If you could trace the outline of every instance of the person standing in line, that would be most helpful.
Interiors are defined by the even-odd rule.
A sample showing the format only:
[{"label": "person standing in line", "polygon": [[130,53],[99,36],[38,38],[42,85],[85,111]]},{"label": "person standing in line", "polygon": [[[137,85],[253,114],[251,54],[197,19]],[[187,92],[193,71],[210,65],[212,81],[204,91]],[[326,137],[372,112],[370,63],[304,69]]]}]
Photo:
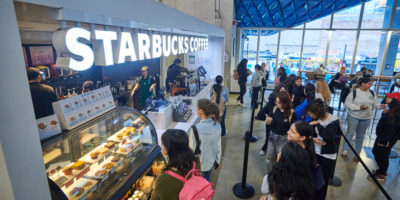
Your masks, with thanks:
[{"label": "person standing in line", "polygon": [[325,102],[327,104],[325,105],[330,105],[331,101],[331,94],[329,90],[328,86],[325,80],[317,80],[316,85],[316,98],[318,98]]},{"label": "person standing in line", "polygon": [[314,85],[310,83],[307,83],[305,87],[305,99],[299,106],[295,107],[295,111],[299,119],[303,120],[307,122],[311,121],[313,119],[307,114],[306,110],[306,107],[309,103],[315,99],[315,92],[316,90]]},{"label": "person standing in line", "polygon": [[292,124],[290,130],[287,132],[289,141],[298,143],[301,146],[309,153],[310,161],[310,168],[313,175],[314,180],[316,189],[317,190],[321,189],[324,185],[324,182],[321,170],[321,168],[318,163],[315,151],[315,147],[314,142],[312,137],[313,135],[313,131],[312,126],[307,123],[309,122],[301,121],[296,121],[296,122]]},{"label": "person standing in line", "polygon": [[57,97],[55,93],[53,88],[50,86],[40,83],[42,80],[42,73],[39,69],[32,67],[30,67],[27,71],[28,81],[29,83],[32,100],[36,120],[37,119],[42,118],[54,114],[52,103],[57,101]]},{"label": "person standing in line", "polygon": [[200,149],[201,153],[200,156],[200,160],[202,176],[209,181],[212,170],[215,165],[217,170],[220,166],[221,162],[221,127],[219,122],[220,118],[220,114],[218,106],[209,99],[200,99],[197,103],[197,115],[202,119],[196,126],[197,131],[201,142]]},{"label": "person standing in line", "polygon": [[[274,88],[273,92],[269,95],[267,105],[265,106],[261,109],[260,110],[255,118],[257,120],[265,121],[266,119],[266,115],[268,115],[268,113],[272,113],[274,106],[276,106],[275,102],[277,96],[280,91],[287,91],[286,85],[280,84]],[[268,143],[268,135],[270,131],[270,125],[267,125],[266,123],[266,136],[264,144],[261,149],[260,153],[258,153],[262,156],[264,156],[265,155]]]},{"label": "person standing in line", "polygon": [[255,73],[252,78],[251,85],[251,89],[250,89],[252,93],[251,106],[257,108],[258,106],[258,97],[260,90],[262,86],[262,80],[265,75],[264,75],[260,65],[256,64],[255,67]]},{"label": "person standing in line", "polygon": [[279,84],[280,83],[284,82],[287,78],[287,75],[284,67],[280,67],[278,68],[277,79],[276,77],[274,84],[275,82],[275,86]]},{"label": "person standing in line", "polygon": [[400,139],[400,102],[400,93],[396,92],[397,93],[386,93],[386,102],[389,106],[389,110],[384,110],[382,116],[379,121],[376,128],[376,133],[377,137],[374,143],[372,151],[374,155],[374,158],[378,166],[378,169],[372,171],[374,175],[378,181],[386,181],[387,174],[387,170],[389,165],[389,155],[393,146],[397,143],[398,139]]},{"label": "person standing in line", "polygon": [[248,60],[246,59],[244,59],[238,64],[237,69],[239,76],[238,82],[240,89],[240,94],[238,98],[236,100],[240,106],[244,107],[244,108],[246,107],[243,100],[244,96],[246,92],[246,86],[248,73],[247,66]]},{"label": "person standing in line", "polygon": [[[346,135],[347,139],[351,142],[354,135],[356,133],[355,148],[356,152],[359,154],[361,151],[365,135],[368,128],[371,120],[373,116],[373,109],[385,108],[387,106],[384,104],[379,104],[377,100],[377,96],[371,89],[373,82],[369,77],[364,77],[359,79],[356,87],[348,95],[345,102],[345,105],[347,109],[347,130]],[[349,147],[347,143],[344,143],[343,148],[342,154],[341,155],[343,159],[347,158],[347,151]],[[358,158],[354,157],[353,161],[358,162]]]},{"label": "person standing in line", "polygon": [[295,108],[302,103],[305,99],[305,93],[304,88],[302,84],[302,78],[299,76],[296,77],[295,87],[293,92],[294,98],[293,103],[293,107],[295,107]]},{"label": "person standing in line", "polygon": [[266,153],[267,173],[271,171],[273,166],[276,161],[276,159],[281,150],[283,146],[287,141],[287,131],[289,130],[292,123],[297,120],[297,116],[293,109],[292,105],[292,101],[290,96],[287,92],[283,91],[277,94],[276,99],[276,107],[274,107],[272,113],[267,114],[270,115],[266,119],[266,124],[270,126],[270,131],[271,129],[270,135],[268,141],[268,145]]},{"label": "person standing in line", "polygon": [[309,124],[313,126],[315,131],[315,134],[313,138],[315,145],[315,151],[317,155],[317,160],[321,167],[325,185],[319,190],[317,192],[316,196],[318,200],[324,200],[326,197],[329,181],[332,177],[333,178],[340,141],[341,131],[340,123],[338,117],[329,113],[327,113],[324,105],[325,103],[320,99],[316,99],[308,104],[306,108],[307,112],[313,120]]},{"label": "person standing in line", "polygon": [[313,179],[310,168],[310,157],[308,152],[302,148],[302,146],[294,142],[286,142],[284,145],[275,165],[274,165],[272,169],[263,179],[261,190],[263,194],[259,199],[261,200],[314,200],[315,188]]},{"label": "person standing in line", "polygon": [[[169,129],[161,136],[161,152],[164,156],[168,157],[166,169],[156,178],[153,187],[154,188],[151,194],[151,200],[174,200],[179,199],[179,194],[183,186],[183,182],[170,175],[165,173],[166,170],[169,170],[182,176],[185,177],[188,173],[193,167],[193,162],[197,162],[194,152],[190,149],[189,144],[189,140],[187,135],[185,131],[176,129]],[[196,168],[198,168],[198,163],[196,163]]]},{"label": "person standing in line", "polygon": [[221,120],[220,125],[221,123],[221,136],[225,136],[227,132],[225,124],[226,108],[226,102],[228,102],[229,98],[229,93],[227,88],[222,86],[223,81],[223,77],[220,75],[218,75],[215,79],[216,84],[213,85],[210,91],[210,99],[219,106],[219,108]]}]

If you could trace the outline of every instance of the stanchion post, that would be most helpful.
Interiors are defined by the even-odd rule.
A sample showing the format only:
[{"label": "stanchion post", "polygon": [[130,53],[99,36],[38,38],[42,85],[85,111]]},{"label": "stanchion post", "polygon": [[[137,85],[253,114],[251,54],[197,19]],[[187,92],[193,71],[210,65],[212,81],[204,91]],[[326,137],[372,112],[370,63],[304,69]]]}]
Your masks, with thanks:
[{"label": "stanchion post", "polygon": [[255,106],[253,106],[252,111],[251,117],[250,126],[249,130],[245,132],[245,138],[244,158],[243,165],[242,182],[240,183],[235,184],[233,188],[233,192],[236,196],[240,198],[245,199],[251,198],[254,194],[255,193],[254,188],[250,185],[246,183],[247,179],[247,171],[248,161],[249,145],[250,141],[249,138],[251,138],[253,129]]}]

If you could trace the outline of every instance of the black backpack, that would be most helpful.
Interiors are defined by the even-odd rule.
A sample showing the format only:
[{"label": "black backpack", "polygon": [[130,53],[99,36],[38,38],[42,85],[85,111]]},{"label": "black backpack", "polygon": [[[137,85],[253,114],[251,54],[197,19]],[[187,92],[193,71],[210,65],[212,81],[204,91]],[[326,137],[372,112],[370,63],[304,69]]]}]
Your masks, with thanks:
[{"label": "black backpack", "polygon": [[[354,89],[352,93],[353,95],[353,102],[355,100],[356,96],[356,89]],[[374,92],[371,90],[369,90],[373,97],[374,99],[375,95]],[[347,96],[346,97],[347,99]]]}]

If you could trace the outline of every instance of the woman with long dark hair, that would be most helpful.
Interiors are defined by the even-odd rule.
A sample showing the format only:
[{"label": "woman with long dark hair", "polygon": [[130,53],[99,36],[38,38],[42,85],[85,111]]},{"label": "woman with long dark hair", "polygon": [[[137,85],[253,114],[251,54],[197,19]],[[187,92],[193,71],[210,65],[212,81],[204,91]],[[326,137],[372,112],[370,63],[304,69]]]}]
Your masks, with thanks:
[{"label": "woman with long dark hair", "polygon": [[292,123],[297,120],[297,116],[293,109],[292,105],[292,101],[290,96],[286,91],[282,91],[277,94],[276,99],[276,106],[266,119],[266,124],[270,126],[270,135],[268,139],[268,145],[266,153],[267,173],[271,171],[273,165],[276,161],[277,156],[281,150],[283,146],[287,141],[287,131],[289,130]]},{"label": "woman with long dark hair", "polygon": [[286,72],[284,67],[279,67],[278,69],[277,78],[275,80],[275,85],[279,85],[277,84],[281,83],[286,80],[287,76]]},{"label": "woman with long dark hair", "polygon": [[[266,119],[266,115],[272,113],[274,107],[277,94],[281,91],[287,91],[287,87],[281,83],[274,88],[273,92],[269,95],[267,104],[266,105],[266,106],[261,109],[260,110],[255,118],[257,120],[265,121]],[[260,155],[264,156],[265,155],[268,139],[268,137],[266,137],[265,142],[260,152]],[[266,124],[266,134],[267,136],[270,131],[270,126]]]},{"label": "woman with long dark hair", "polygon": [[287,142],[283,147],[276,163],[270,173],[264,177],[261,189],[264,195],[259,199],[262,200],[301,200],[310,200],[314,199],[315,189],[313,180],[310,169],[310,161],[309,154],[298,144],[294,142]]},{"label": "woman with long dark hair", "polygon": [[247,66],[248,60],[246,59],[242,59],[244,60],[241,60],[237,67],[237,69],[239,76],[238,82],[240,89],[240,94],[238,98],[236,99],[238,102],[240,106],[245,107],[243,100],[243,98],[246,92],[246,86],[248,73]]},{"label": "woman with long dark hair", "polygon": [[202,176],[206,179],[209,180],[214,164],[215,162],[219,168],[221,161],[221,127],[219,122],[220,118],[220,114],[218,106],[209,99],[200,99],[197,103],[197,115],[202,119],[196,126],[197,131],[201,142],[200,147],[201,154],[200,155],[200,159]]},{"label": "woman with long dark hair", "polygon": [[305,99],[299,106],[295,107],[295,111],[297,115],[299,118],[308,122],[312,120],[310,116],[305,112],[306,106],[307,106],[309,102],[313,101],[315,98],[316,93],[316,89],[314,85],[310,83],[307,83],[304,89],[305,95]]},{"label": "woman with long dark hair", "polygon": [[225,136],[227,131],[226,132],[225,120],[226,112],[226,108],[225,104],[229,99],[229,93],[227,88],[222,86],[223,81],[223,77],[220,75],[219,75],[215,78],[215,82],[216,82],[212,87],[210,91],[210,100],[217,104],[219,107],[220,115],[221,121],[220,119],[221,129],[221,136]]},{"label": "woman with long dark hair", "polygon": [[289,95],[293,98],[294,96],[293,94],[296,86],[296,82],[297,76],[293,74],[290,74],[286,79],[285,81],[281,82],[283,84],[287,86]]},{"label": "woman with long dark hair", "polygon": [[[189,146],[189,140],[187,135],[185,131],[176,129],[169,129],[161,136],[161,151],[164,156],[167,157],[167,165],[165,170],[169,170],[182,176],[185,177],[189,171],[193,168],[193,162],[196,161],[195,155]],[[179,193],[183,186],[183,182],[165,173],[161,173],[156,179],[154,184],[154,188],[151,195],[151,200],[172,200],[179,199]]]},{"label": "woman with long dark hair", "polygon": [[[347,127],[346,136],[349,141],[352,141],[354,134],[356,134],[355,149],[358,154],[361,152],[362,146],[366,132],[370,124],[370,122],[373,117],[373,109],[385,108],[387,106],[384,104],[379,104],[377,100],[377,95],[370,89],[373,85],[373,81],[367,77],[363,77],[358,80],[357,86],[350,92],[346,98],[345,105],[347,109]],[[347,151],[349,147],[347,143],[343,143],[343,150],[341,155],[343,158],[347,158]],[[358,158],[354,157],[353,161],[358,162]]]},{"label": "woman with long dark hair", "polygon": [[318,162],[321,166],[325,185],[321,189],[317,191],[316,198],[322,200],[326,198],[327,190],[330,178],[333,178],[336,162],[338,150],[340,142],[340,137],[342,133],[339,120],[337,116],[326,112],[325,103],[321,99],[317,99],[312,101],[307,105],[306,110],[307,112],[313,120],[309,123],[314,127],[315,133],[313,138],[315,145],[315,150],[317,157]]},{"label": "woman with long dark hair", "polygon": [[321,189],[324,185],[324,181],[322,176],[322,172],[317,160],[315,151],[315,147],[313,139],[313,130],[311,125],[304,121],[298,121],[293,124],[292,123],[290,130],[286,133],[288,133],[288,140],[294,142],[298,143],[301,146],[309,153],[310,159],[310,168],[313,175],[315,186],[317,190]]},{"label": "woman with long dark hair", "polygon": [[295,87],[293,93],[294,98],[293,99],[293,107],[295,107],[295,108],[303,102],[305,98],[305,94],[304,87],[302,84],[302,79],[299,75],[298,77],[297,75],[295,83]]},{"label": "woman with long dark hair", "polygon": [[389,167],[389,156],[391,149],[397,142],[400,137],[400,102],[400,93],[396,92],[397,93],[387,93],[385,102],[389,105],[389,109],[384,111],[377,125],[376,129],[376,133],[377,137],[374,144],[372,152],[379,169],[373,170],[374,175],[378,181],[384,181],[386,180],[388,165]]}]

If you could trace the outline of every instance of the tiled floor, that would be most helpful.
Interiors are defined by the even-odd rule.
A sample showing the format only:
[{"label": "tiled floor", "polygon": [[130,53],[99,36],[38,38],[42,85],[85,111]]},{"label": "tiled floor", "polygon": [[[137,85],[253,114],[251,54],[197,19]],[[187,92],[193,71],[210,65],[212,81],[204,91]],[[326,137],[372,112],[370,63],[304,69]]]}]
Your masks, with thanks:
[{"label": "tiled floor", "polygon": [[[228,105],[226,121],[228,133],[222,140],[223,148],[223,160],[221,169],[213,172],[211,181],[216,184],[216,192],[214,200],[224,200],[239,199],[232,193],[232,188],[234,184],[241,182],[242,178],[244,145],[244,141],[242,138],[249,126],[251,111],[249,104],[248,93],[246,96],[247,108],[242,108],[238,106]],[[385,199],[385,198],[376,185],[367,179],[367,173],[360,163],[354,163],[351,159],[345,160],[339,157],[336,168],[335,175],[342,179],[343,185],[339,187],[329,187],[328,195],[327,199],[334,200],[339,200],[350,199],[354,200]],[[253,135],[259,136],[259,141],[250,144],[248,168],[247,173],[247,183],[253,186],[255,190],[255,195],[250,199],[258,199],[262,195],[260,191],[262,180],[265,174],[266,167],[265,158],[259,155],[259,151],[265,140],[265,127],[264,122],[255,121]],[[390,159],[390,165],[388,173],[388,179],[383,185],[393,199],[400,199],[399,159]],[[370,169],[375,169],[375,163],[373,159],[367,157],[363,149],[361,154],[362,158]],[[365,137],[364,146],[372,146],[375,137]],[[340,117],[343,127],[345,132],[345,115],[341,114]],[[230,102],[233,102],[237,95],[231,95]],[[400,154],[400,151],[396,151]]]}]

